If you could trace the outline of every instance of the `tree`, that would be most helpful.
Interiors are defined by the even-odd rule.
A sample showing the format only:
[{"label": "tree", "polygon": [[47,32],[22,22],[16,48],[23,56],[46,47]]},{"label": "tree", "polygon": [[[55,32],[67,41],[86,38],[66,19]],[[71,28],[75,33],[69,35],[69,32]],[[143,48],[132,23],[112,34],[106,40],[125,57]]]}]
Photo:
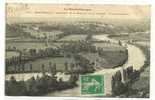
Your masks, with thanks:
[{"label": "tree", "polygon": [[53,72],[52,70],[53,75],[51,76],[55,76],[56,74],[56,63],[54,63],[53,66]]},{"label": "tree", "polygon": [[68,63],[66,62],[64,63],[65,67],[65,70],[67,73],[68,69]]},{"label": "tree", "polygon": [[73,85],[75,85],[77,80],[78,80],[78,74],[72,73],[69,79],[69,83]]},{"label": "tree", "polygon": [[133,66],[128,67],[127,70],[126,68],[128,77],[131,81],[132,77],[133,71]]},{"label": "tree", "polygon": [[42,67],[42,73],[44,77],[45,75],[45,67],[43,63],[41,67]]},{"label": "tree", "polygon": [[74,72],[74,63],[70,63],[71,74],[72,73]]},{"label": "tree", "polygon": [[51,75],[52,75],[53,69],[52,68],[52,64],[53,63],[49,62],[49,67]]},{"label": "tree", "polygon": [[121,47],[122,45],[122,44],[120,40],[119,39],[119,43],[118,43]]},{"label": "tree", "polygon": [[25,64],[22,64],[22,72],[25,72]]},{"label": "tree", "polygon": [[17,67],[18,66],[14,65],[14,70],[15,74],[17,71]]},{"label": "tree", "polygon": [[27,81],[27,87],[28,95],[36,95],[38,91],[38,89],[36,87],[36,81],[34,77],[32,77],[28,80]]},{"label": "tree", "polygon": [[6,95],[13,96],[21,96],[26,95],[26,91],[27,93],[26,89],[26,85],[24,81],[18,81],[20,82],[16,81],[15,77],[12,76],[10,79],[10,81],[6,81],[6,86],[5,90],[6,88],[5,92],[6,90]]},{"label": "tree", "polygon": [[86,41],[90,41],[92,38],[92,34],[91,33],[87,35],[86,40]]},{"label": "tree", "polygon": [[30,72],[32,72],[33,71],[32,64],[30,64]]},{"label": "tree", "polygon": [[113,95],[119,95],[124,93],[129,90],[128,89],[128,88],[126,84],[122,83],[122,81],[121,72],[119,71],[118,70],[114,76],[112,76],[112,82],[111,80],[112,84],[111,82],[112,86],[112,91]]}]

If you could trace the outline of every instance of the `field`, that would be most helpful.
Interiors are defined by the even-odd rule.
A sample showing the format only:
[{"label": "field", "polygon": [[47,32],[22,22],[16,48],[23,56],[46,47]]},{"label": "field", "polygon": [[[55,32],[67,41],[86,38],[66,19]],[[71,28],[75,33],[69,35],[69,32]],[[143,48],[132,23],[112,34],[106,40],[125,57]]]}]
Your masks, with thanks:
[{"label": "field", "polygon": [[6,54],[6,59],[10,58],[14,56],[19,56],[19,53],[14,51],[7,51]]},{"label": "field", "polygon": [[98,54],[99,53],[82,53],[80,54],[86,58],[87,59],[91,61],[89,62],[96,62],[98,63],[98,67],[111,68],[117,67],[118,66],[124,64],[127,59],[128,59],[128,55],[125,50],[127,49],[121,48],[121,49],[117,47],[116,48],[114,47],[106,47],[105,49],[104,47],[102,52]]},{"label": "field", "polygon": [[137,32],[133,33],[129,33],[128,35],[111,35],[108,37],[118,40],[123,40],[128,41],[132,40],[137,41],[149,41],[150,40],[150,36],[149,32]]},{"label": "field", "polygon": [[119,66],[123,64],[127,61],[128,57],[127,52],[126,54],[123,50],[123,52],[117,51],[104,51],[104,53],[100,56],[105,59],[108,63],[106,63],[103,67],[107,68],[111,68],[112,67],[113,68]]},{"label": "field", "polygon": [[[56,69],[59,70],[64,70],[64,66],[65,62],[72,63],[73,62],[74,64],[74,60],[70,58],[56,57],[52,58],[45,58],[39,59],[32,61],[30,61],[25,64],[25,71],[30,71],[30,64],[32,64],[32,70],[37,72],[41,72],[42,66],[43,63],[45,67],[46,72],[47,71],[49,71],[49,63],[50,61],[53,65],[55,62],[56,66]],[[14,71],[14,66],[16,66],[18,70],[18,67],[21,67],[21,65],[14,65],[12,66],[8,66],[8,71]]]},{"label": "field", "polygon": [[123,50],[121,51],[125,50],[125,47],[120,46],[113,43],[94,43],[93,45],[97,47],[103,48],[103,50],[107,51],[105,50],[110,51],[119,51]]},{"label": "field", "polygon": [[41,49],[49,47],[51,47],[55,48],[61,45],[63,43],[49,43],[49,46],[45,45],[47,44],[43,42],[10,42],[6,43],[6,48],[13,47],[15,47],[20,50],[27,49]]},{"label": "field", "polygon": [[66,36],[58,40],[59,41],[76,41],[85,40],[87,36],[88,35],[70,35]]},{"label": "field", "polygon": [[38,31],[27,29],[25,29],[25,33],[26,31],[31,37],[40,38],[45,38],[46,36],[51,37],[49,38],[55,40],[58,35],[63,34],[63,32],[57,30],[49,31],[51,32],[45,31]]},{"label": "field", "polygon": [[[97,58],[98,61],[99,59],[100,67],[107,68],[113,68],[119,66],[123,64],[127,61],[128,57],[127,53],[124,52],[126,51],[119,52],[121,51],[103,51],[100,55],[99,53],[99,57],[100,59]],[[89,59],[93,58],[94,60],[94,57],[90,57],[88,56]]]}]

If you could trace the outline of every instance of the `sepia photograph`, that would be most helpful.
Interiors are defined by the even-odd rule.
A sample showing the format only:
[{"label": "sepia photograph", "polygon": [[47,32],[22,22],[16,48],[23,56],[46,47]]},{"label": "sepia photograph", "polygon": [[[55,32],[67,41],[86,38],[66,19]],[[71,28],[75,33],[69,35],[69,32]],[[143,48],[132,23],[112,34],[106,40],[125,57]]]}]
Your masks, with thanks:
[{"label": "sepia photograph", "polygon": [[6,3],[6,9],[5,13],[6,17],[5,30],[5,96],[25,96],[62,97],[106,97],[111,98],[115,97],[120,98],[150,98],[150,41],[151,9],[151,5],[130,5],[108,4],[61,4],[13,3]]}]

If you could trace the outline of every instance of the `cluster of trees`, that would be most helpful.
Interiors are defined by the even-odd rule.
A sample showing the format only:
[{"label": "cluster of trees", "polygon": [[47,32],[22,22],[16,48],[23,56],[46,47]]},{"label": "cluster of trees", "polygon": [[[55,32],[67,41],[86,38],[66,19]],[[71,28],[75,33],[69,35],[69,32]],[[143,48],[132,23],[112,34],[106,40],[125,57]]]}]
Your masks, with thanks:
[{"label": "cluster of trees", "polygon": [[18,81],[16,81],[15,77],[12,76],[9,81],[6,81],[6,87],[5,89],[6,95],[13,96],[32,96],[39,95],[37,96],[43,95],[49,92],[53,92],[58,90],[62,90],[72,88],[78,85],[76,84],[78,83],[76,83],[78,79],[79,75],[79,74],[71,72],[70,77],[68,81],[63,81],[62,77],[59,78],[59,80],[56,76],[56,64],[52,64],[50,61],[49,66],[50,75],[46,73],[45,67],[43,63],[42,66],[42,75],[41,77],[37,76],[35,79],[35,77],[31,77],[31,78],[25,81],[24,80]]},{"label": "cluster of trees", "polygon": [[74,42],[67,44],[63,44],[62,43],[61,48],[64,52],[65,53],[77,54],[81,52],[96,52],[96,47],[91,44],[90,42],[84,41],[76,41],[78,42]]},{"label": "cluster of trees", "polygon": [[140,75],[140,71],[137,70],[133,70],[133,66],[132,66],[128,67],[128,68],[123,70],[124,81],[125,80],[127,82],[133,82],[139,79]]},{"label": "cluster of trees", "polygon": [[[89,60],[85,58],[80,55],[77,54],[73,56],[73,57],[76,62],[67,62],[67,60],[64,64],[64,68],[63,72],[70,73],[86,73],[90,72],[89,73],[94,71],[93,65],[89,63],[91,62]],[[51,71],[55,71],[56,74],[56,71],[63,71],[61,70],[57,70],[56,67],[57,69],[57,65],[58,64],[49,62],[49,66],[45,66],[45,64],[43,64],[41,65],[41,69],[39,68],[36,70],[37,69],[32,67],[34,66],[30,63],[29,65],[22,61],[23,62],[17,63],[12,63],[14,64],[10,66],[6,66],[6,73],[23,73],[32,72],[36,72],[45,71],[43,72]]]},{"label": "cluster of trees", "polygon": [[5,49],[8,51],[17,51],[18,52],[20,50],[16,50],[18,49],[14,46],[9,46]]},{"label": "cluster of trees", "polygon": [[16,64],[20,64],[22,62],[21,57],[22,56],[12,56],[12,57],[5,60],[6,66],[8,66]]},{"label": "cluster of trees", "polygon": [[[9,65],[21,63],[22,61],[28,59],[26,60],[31,60],[44,57],[58,57],[63,56],[63,52],[65,54],[76,54],[80,52],[96,52],[96,47],[91,44],[90,42],[86,41],[76,41],[78,42],[74,42],[67,44],[63,44],[59,47],[61,48],[52,48],[38,49],[40,50],[34,49],[30,49],[26,51],[20,51],[21,53],[19,57],[12,57],[11,59],[7,59],[6,61],[6,65]],[[88,36],[87,40],[89,40],[91,36]]]},{"label": "cluster of trees", "polygon": [[82,69],[78,71],[82,74],[87,73],[91,73],[95,71],[93,64],[91,64],[89,60],[85,58],[80,55],[75,55],[75,59],[77,63],[81,68]]},{"label": "cluster of trees", "polygon": [[15,73],[24,73],[31,72],[35,72],[35,70],[33,70],[33,68],[32,64],[30,64],[26,66],[25,63],[20,63],[22,64],[13,64],[15,65],[8,67],[7,65],[6,70],[7,75],[8,74]]},{"label": "cluster of trees", "polygon": [[121,72],[119,71],[117,72],[116,73],[112,78],[112,94],[115,95],[119,95],[126,92],[127,90],[128,92],[128,86],[127,88],[126,84],[123,83],[122,80]]},{"label": "cluster of trees", "polygon": [[5,91],[6,95],[11,96],[37,96],[44,95],[49,92],[53,92],[58,90],[62,90],[72,88],[76,86],[77,86],[76,80],[77,81],[78,79],[78,75],[75,74],[71,75],[68,81],[64,81],[60,78],[61,79],[57,80],[57,77],[55,77],[44,74],[42,77],[38,77],[36,78],[32,77],[26,81],[16,81],[16,79],[12,76],[10,80],[11,81],[6,81],[6,86]]},{"label": "cluster of trees", "polygon": [[[81,72],[83,73],[88,72],[92,72],[93,70],[92,68],[88,68],[84,70],[82,69],[87,67],[90,66],[89,61],[90,60],[87,60],[79,55],[78,54],[78,53],[83,52],[96,52],[96,50],[95,46],[92,46],[90,42],[82,41],[84,42],[80,41],[80,42],[71,43],[67,45],[65,44],[61,45],[61,47],[56,49],[52,48],[38,49],[40,50],[34,49],[30,49],[25,51],[21,51],[21,52],[20,56],[16,57],[13,57],[9,59],[6,59],[6,72],[10,72],[8,68],[10,66],[14,66],[14,70],[11,73],[18,72],[24,72],[24,71],[26,72],[28,71],[25,71],[25,64],[26,62],[34,60],[39,58],[48,57],[63,57],[65,55],[73,56],[73,58],[75,58],[78,63],[74,64],[73,65],[72,63],[73,69],[76,64],[75,70],[76,69],[77,72]],[[22,70],[23,68],[24,70]],[[32,65],[31,66],[32,68]]]},{"label": "cluster of trees", "polygon": [[63,56],[60,54],[60,50],[58,49],[50,48],[47,48],[43,49],[39,49],[37,52],[37,49],[30,49],[28,52],[28,53],[30,57],[34,57],[36,59],[37,58],[48,57],[52,57]]},{"label": "cluster of trees", "polygon": [[[74,58],[76,62],[67,62],[67,60],[64,64],[64,68],[63,72],[65,72],[67,74],[80,74],[91,73],[95,71],[93,66],[88,59],[85,58],[80,55],[74,55]],[[43,63],[42,65],[42,69],[41,69],[44,73],[48,71],[49,73],[49,71],[53,73],[57,73],[57,71],[63,71],[61,70],[57,70],[57,64],[55,63],[51,64],[53,63],[49,62],[49,67],[47,68]]]},{"label": "cluster of trees", "polygon": [[[132,86],[131,88],[132,83],[136,81],[140,76],[140,71],[134,70],[133,71],[133,66],[129,67],[128,68],[123,70],[123,77],[122,76],[120,71],[117,71],[115,75],[113,76],[112,77],[112,92],[114,96],[117,95],[118,96],[124,94],[129,95],[132,90]],[[124,76],[124,81],[123,83],[122,79]]]},{"label": "cluster of trees", "polygon": [[10,47],[6,48],[6,51],[11,52],[9,51],[17,53],[17,56],[13,56],[9,58],[6,58],[5,63],[6,61],[6,66],[9,66],[13,64],[19,64],[21,61],[21,54],[23,53],[14,46],[13,47],[9,46]]},{"label": "cluster of trees", "polygon": [[47,48],[45,49],[39,49],[37,52],[37,49],[29,49],[29,50],[25,52],[26,51],[20,51],[20,55],[18,56],[13,56],[10,58],[6,59],[5,64],[6,62],[6,68],[8,66],[21,64],[31,60],[33,60],[45,57],[57,57],[62,56],[59,49]]}]

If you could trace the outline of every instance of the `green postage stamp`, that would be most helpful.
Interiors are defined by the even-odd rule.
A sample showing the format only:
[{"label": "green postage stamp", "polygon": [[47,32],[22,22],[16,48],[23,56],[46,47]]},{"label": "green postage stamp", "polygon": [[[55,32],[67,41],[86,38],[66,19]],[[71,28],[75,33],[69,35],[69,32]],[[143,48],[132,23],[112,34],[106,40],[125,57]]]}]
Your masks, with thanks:
[{"label": "green postage stamp", "polygon": [[103,95],[104,93],[104,76],[102,75],[81,75],[80,78],[81,82],[80,80],[81,84],[80,82],[81,86],[81,94],[84,95],[90,94],[95,95]]}]

